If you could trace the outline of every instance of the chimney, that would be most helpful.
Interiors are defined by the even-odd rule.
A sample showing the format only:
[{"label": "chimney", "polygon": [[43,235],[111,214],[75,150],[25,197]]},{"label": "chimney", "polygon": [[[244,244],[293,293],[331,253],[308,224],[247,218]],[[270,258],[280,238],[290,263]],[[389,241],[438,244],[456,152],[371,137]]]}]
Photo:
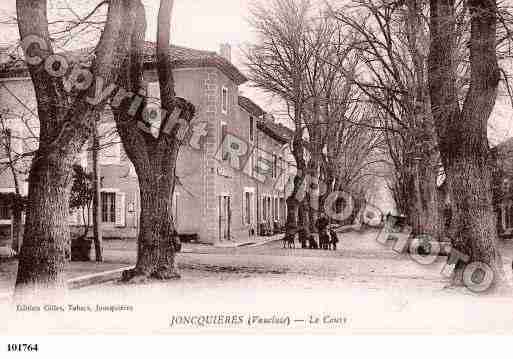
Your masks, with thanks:
[{"label": "chimney", "polygon": [[219,54],[229,62],[231,63],[231,45],[227,43],[223,43],[220,45],[220,49]]}]

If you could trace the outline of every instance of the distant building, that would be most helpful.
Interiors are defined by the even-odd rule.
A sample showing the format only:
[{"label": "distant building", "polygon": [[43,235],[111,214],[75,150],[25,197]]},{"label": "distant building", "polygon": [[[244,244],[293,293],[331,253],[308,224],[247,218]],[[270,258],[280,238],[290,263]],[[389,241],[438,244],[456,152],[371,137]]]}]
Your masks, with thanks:
[{"label": "distant building", "polygon": [[493,202],[495,210],[497,214],[497,226],[500,237],[513,237],[513,138],[505,141],[499,144],[491,150],[494,163],[493,182],[492,180],[493,192]]},{"label": "distant building", "polygon": [[[249,235],[252,229],[256,232],[258,223],[264,221],[284,221],[286,210],[285,200],[287,176],[281,174],[289,171],[293,164],[287,144],[292,140],[292,131],[274,121],[257,105],[249,99],[239,95],[239,86],[248,80],[230,61],[230,45],[222,45],[222,56],[211,52],[172,46],[175,84],[177,96],[185,98],[196,106],[197,112],[194,123],[206,123],[206,133],[201,151],[184,145],[180,152],[177,163],[178,184],[173,198],[175,223],[179,232],[185,234],[197,234],[201,241],[211,243]],[[117,136],[111,114],[107,109],[100,125],[102,151],[100,157],[101,203],[104,237],[119,238],[135,237],[138,229],[140,206],[137,177],[133,166],[127,157]],[[0,64],[0,108],[9,109],[5,116],[13,135],[16,152],[23,153],[34,151],[37,146],[38,122],[35,116],[36,107],[33,86],[27,70],[22,62]],[[224,137],[228,133],[259,149],[248,158],[249,170],[243,172],[233,169],[229,164],[229,159],[216,158]],[[158,103],[159,93],[158,82],[155,66],[155,47],[153,43],[146,43],[146,67],[144,78],[148,85],[147,94]],[[0,160],[0,192],[14,192],[12,174]],[[23,157],[18,166],[23,193],[27,193],[27,175],[30,157]],[[69,52],[70,58],[81,62],[90,60],[90,50]],[[260,174],[255,170],[256,164],[263,159],[270,169],[262,183],[258,178]],[[10,211],[0,203],[0,226],[10,226]],[[85,151],[78,160],[87,170],[91,170],[91,154]],[[82,217],[76,213],[70,215],[70,225],[82,224]],[[151,126],[151,132],[158,131],[158,118]],[[28,118],[29,128],[25,125]]]}]

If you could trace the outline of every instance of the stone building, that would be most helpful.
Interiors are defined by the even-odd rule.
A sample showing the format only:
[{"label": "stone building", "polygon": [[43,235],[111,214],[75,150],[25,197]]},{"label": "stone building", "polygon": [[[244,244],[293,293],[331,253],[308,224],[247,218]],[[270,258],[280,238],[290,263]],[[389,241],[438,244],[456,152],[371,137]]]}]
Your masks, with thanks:
[{"label": "stone building", "polygon": [[[195,104],[196,115],[191,126],[201,135],[197,144],[186,143],[180,150],[176,172],[178,179],[174,200],[175,222],[179,233],[197,235],[200,241],[210,243],[244,237],[256,232],[258,223],[264,221],[285,221],[285,201],[288,178],[285,174],[293,172],[293,162],[288,147],[293,131],[277,123],[249,98],[240,96],[239,86],[248,80],[231,62],[230,45],[221,46],[220,54],[175,46],[171,48],[173,60],[176,94]],[[140,207],[137,177],[133,166],[128,159],[117,136],[110,111],[106,110],[100,125],[101,140],[100,165],[102,222],[104,238],[134,238],[137,233]],[[34,92],[27,70],[23,63],[10,60],[0,65],[0,108],[4,110],[1,121],[10,129],[17,164],[17,178],[23,194],[27,193],[27,176],[31,153],[37,149],[38,125]],[[146,46],[144,79],[147,84],[147,95],[152,105],[158,108],[159,98],[158,80],[155,68],[155,44],[147,42]],[[223,148],[227,134],[247,144],[252,150],[244,158],[244,170],[234,167],[231,158],[223,158]],[[12,174],[5,162],[5,152],[0,160],[0,192],[14,192],[14,182]],[[87,64],[91,55],[91,48],[63,54],[73,63]],[[11,222],[9,208],[0,203],[0,224],[7,228]],[[89,172],[91,169],[91,153],[86,148],[78,160]],[[157,115],[148,125],[146,130],[156,135],[159,127],[159,119]],[[70,213],[70,225],[80,225],[83,217],[77,213]]]}]

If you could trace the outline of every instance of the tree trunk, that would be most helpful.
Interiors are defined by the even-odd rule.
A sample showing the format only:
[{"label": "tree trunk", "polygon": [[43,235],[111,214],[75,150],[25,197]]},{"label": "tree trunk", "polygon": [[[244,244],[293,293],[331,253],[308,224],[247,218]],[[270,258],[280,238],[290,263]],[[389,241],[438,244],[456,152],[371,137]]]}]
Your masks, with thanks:
[{"label": "tree trunk", "polygon": [[56,152],[46,153],[38,151],[32,165],[29,177],[29,187],[27,213],[24,236],[19,259],[18,274],[16,284],[16,295],[43,290],[58,290],[66,287],[63,272],[66,261],[66,250],[70,244],[69,228],[67,219],[69,214],[69,196],[71,185],[71,166],[76,156]]},{"label": "tree trunk", "polygon": [[139,173],[139,181],[141,202],[140,225],[138,240],[138,254],[136,267],[132,270],[126,271],[123,275],[123,280],[132,282],[143,281],[150,277],[158,279],[179,279],[180,275],[175,262],[175,253],[177,249],[178,240],[173,221],[172,212],[172,198],[174,190],[174,181],[159,181],[158,177],[164,172],[153,162],[153,166],[143,173]]},{"label": "tree trunk", "polygon": [[[471,74],[470,85],[461,110],[458,100],[456,87],[455,38],[455,5],[453,0],[430,0],[430,18],[431,42],[429,58],[429,80],[432,110],[435,120],[443,164],[450,186],[453,212],[452,217],[455,238],[452,238],[453,248],[469,256],[469,262],[481,262],[489,265],[494,275],[492,285],[503,282],[503,271],[501,257],[497,247],[498,240],[495,215],[492,205],[491,176],[487,135],[487,123],[495,103],[500,76],[496,53],[496,25],[497,9],[495,1],[468,1],[471,23],[470,52],[470,62]],[[461,284],[461,275],[465,266],[464,261],[459,261],[453,276],[453,283],[457,285]]]},{"label": "tree trunk", "polygon": [[437,189],[438,167],[438,163],[431,161],[430,162],[428,157],[425,162],[420,163],[419,170],[420,196],[422,212],[421,223],[421,234],[426,234],[437,240],[443,239],[443,228],[440,227],[440,217],[438,193]]},{"label": "tree trunk", "polygon": [[19,205],[15,203],[12,207],[12,249],[17,253],[19,253],[20,249],[22,233],[22,210]]},{"label": "tree trunk", "polygon": [[[137,122],[143,120],[141,110],[134,118],[130,118],[124,110],[115,112],[117,129],[127,154],[134,165],[139,180],[141,207],[137,262],[135,269],[123,272],[123,280],[133,282],[144,281],[150,277],[160,279],[176,279],[180,277],[175,261],[175,252],[180,251],[180,243],[174,227],[172,202],[176,179],[176,162],[181,142],[178,133],[182,125],[176,120],[183,119],[187,124],[194,117],[195,107],[185,99],[175,97],[172,61],[169,50],[171,18],[174,0],[161,0],[158,16],[157,43],[157,67],[162,107],[170,114],[162,121],[157,138],[138,129]],[[121,80],[135,93],[142,87],[145,31],[146,27],[145,12],[142,2],[137,1],[134,17],[136,21],[127,58],[127,72]],[[121,107],[127,109],[129,104]]]},{"label": "tree trunk", "polygon": [[[24,54],[40,58],[41,62],[27,64],[33,84],[37,105],[39,121],[39,147],[33,160],[29,176],[29,189],[26,222],[18,269],[15,294],[38,291],[42,289],[61,289],[65,287],[63,271],[70,237],[67,218],[69,214],[69,199],[72,180],[72,165],[85,142],[90,137],[93,124],[97,117],[102,112],[107,99],[101,99],[93,105],[86,99],[90,98],[97,99],[96,86],[90,86],[87,90],[73,91],[73,96],[69,96],[60,77],[51,76],[50,72],[45,68],[45,59],[53,54],[52,41],[48,27],[47,0],[17,0],[16,5],[19,34],[22,40],[36,37],[42,40],[39,46],[30,46],[31,52]],[[107,20],[96,49],[93,63],[90,68],[94,79],[102,78],[104,84],[116,83],[122,61],[122,54],[115,52],[123,47],[118,43],[126,41],[126,32],[132,19],[130,15],[132,4],[125,0],[110,0],[107,15]]]},{"label": "tree trunk", "polygon": [[297,231],[298,221],[298,202],[295,195],[290,195],[286,200],[287,207],[286,228],[286,234],[290,236],[294,236]]},{"label": "tree trunk", "polygon": [[496,217],[491,203],[490,170],[487,165],[483,163],[483,156],[468,152],[464,157],[453,160],[446,170],[452,181],[452,198],[454,202],[453,211],[454,228],[452,244],[454,248],[470,257],[467,263],[458,261],[453,283],[459,286],[462,282],[462,273],[466,264],[473,262],[482,262],[489,265],[498,279],[504,277],[501,256],[497,248],[497,240]]},{"label": "tree trunk", "polygon": [[[286,232],[286,236],[295,236],[295,233],[298,233],[298,238],[300,242],[307,241],[303,228],[305,215],[309,215],[302,210],[304,200],[300,201],[298,198],[299,193],[303,184],[305,173],[305,166],[303,140],[301,131],[296,131],[292,148],[292,153],[296,163],[296,167],[297,171],[293,180],[293,187],[292,192],[287,199],[287,209]],[[296,116],[300,113],[299,109],[296,110]]]},{"label": "tree trunk", "polygon": [[416,163],[411,166],[412,177],[411,180],[411,188],[409,206],[407,214],[411,221],[413,235],[428,235],[436,239],[442,238],[442,232],[439,226],[439,220],[438,199],[436,183],[438,172],[435,166],[430,165],[431,161],[427,158],[423,156],[423,160]]},{"label": "tree trunk", "polygon": [[93,189],[93,202],[92,200],[93,207],[92,211],[93,219],[93,237],[95,252],[95,259],[98,263],[103,261],[102,248],[102,225],[100,195],[100,173],[98,157],[99,153],[99,144],[97,122],[96,120],[93,131],[92,151],[93,173],[92,185]]},{"label": "tree trunk", "polygon": [[320,163],[321,159],[320,158],[321,154],[318,148],[320,146],[314,145],[314,150],[315,152],[311,154],[311,156],[308,167],[308,171],[310,178],[309,188],[307,190],[307,194],[306,198],[308,206],[309,222],[309,227],[310,231],[316,232],[317,230],[315,226],[318,218],[319,218],[319,212],[323,210],[320,206]]},{"label": "tree trunk", "polygon": [[298,218],[299,226],[298,237],[300,242],[306,241],[307,243],[309,237],[311,233],[310,228],[310,211],[311,209],[308,197],[308,193],[303,200],[299,203],[298,212]]}]

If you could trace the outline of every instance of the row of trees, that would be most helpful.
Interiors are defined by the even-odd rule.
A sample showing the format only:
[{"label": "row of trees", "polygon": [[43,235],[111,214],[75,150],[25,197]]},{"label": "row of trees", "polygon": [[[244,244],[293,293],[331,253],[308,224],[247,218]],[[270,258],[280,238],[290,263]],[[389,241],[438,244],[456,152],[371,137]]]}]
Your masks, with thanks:
[{"label": "row of trees", "polygon": [[[506,8],[499,9],[495,1],[406,0],[402,1],[354,0],[341,5],[326,3],[320,7],[307,0],[275,0],[252,9],[252,24],[259,41],[249,46],[246,54],[252,81],[256,86],[280,98],[288,109],[295,126],[293,152],[298,168],[293,194],[288,199],[287,233],[291,235],[299,228],[300,235],[305,235],[319,208],[315,198],[297,199],[297,193],[307,178],[328,183],[329,190],[342,189],[351,193],[368,168],[372,172],[381,167],[375,164],[386,162],[391,170],[388,181],[399,212],[407,215],[415,234],[427,234],[438,239],[449,237],[455,249],[469,256],[469,260],[485,263],[492,269],[498,282],[503,278],[501,256],[497,249],[496,217],[492,208],[491,158],[487,136],[488,121],[494,107],[501,78],[507,80],[507,75],[501,77],[498,56],[505,57],[505,45],[511,40],[508,26],[511,16]],[[452,219],[450,231],[445,234],[437,182],[444,175],[451,200]],[[464,262],[459,261],[454,276],[454,283],[460,283]],[[348,160],[356,161],[354,171],[345,167]],[[309,149],[310,157],[304,158],[305,148]]]},{"label": "row of trees", "polygon": [[301,240],[306,240],[314,226],[320,212],[324,212],[325,199],[332,191],[346,191],[363,196],[365,189],[360,179],[373,164],[380,161],[376,157],[372,160],[383,139],[380,133],[373,130],[375,121],[369,115],[370,109],[361,102],[362,93],[346,74],[355,74],[359,62],[349,45],[353,37],[338,21],[307,1],[277,0],[270,3],[256,4],[251,10],[251,24],[259,39],[258,43],[249,45],[245,52],[251,82],[257,87],[281,99],[295,128],[292,149],[297,168],[291,195],[287,199],[287,236],[294,236],[297,232]]}]

